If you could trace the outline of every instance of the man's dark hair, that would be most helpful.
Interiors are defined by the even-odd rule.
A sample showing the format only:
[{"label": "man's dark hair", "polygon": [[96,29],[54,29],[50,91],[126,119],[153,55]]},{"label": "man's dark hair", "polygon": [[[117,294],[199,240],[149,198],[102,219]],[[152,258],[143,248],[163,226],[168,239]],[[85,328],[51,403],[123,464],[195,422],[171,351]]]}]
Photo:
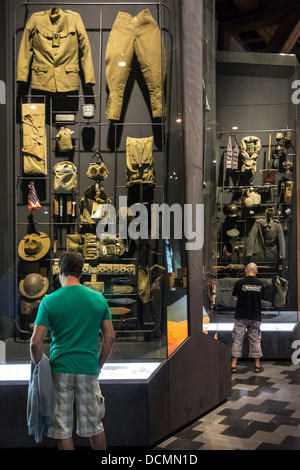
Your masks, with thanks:
[{"label": "man's dark hair", "polygon": [[84,260],[81,254],[77,252],[64,252],[60,258],[59,263],[59,268],[62,268],[62,272],[64,276],[73,276],[79,278],[81,276],[84,263]]}]

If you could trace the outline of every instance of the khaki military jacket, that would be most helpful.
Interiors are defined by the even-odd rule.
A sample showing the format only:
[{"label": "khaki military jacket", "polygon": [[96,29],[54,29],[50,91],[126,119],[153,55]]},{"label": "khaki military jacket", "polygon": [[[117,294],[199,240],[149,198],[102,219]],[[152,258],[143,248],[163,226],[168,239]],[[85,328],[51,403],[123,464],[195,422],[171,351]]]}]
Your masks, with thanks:
[{"label": "khaki military jacket", "polygon": [[80,69],[79,56],[84,77],[85,84],[94,85],[95,81],[91,50],[88,36],[81,18],[79,14],[68,10],[64,11],[59,8],[55,7],[47,11],[33,13],[25,27],[20,46],[17,65],[17,82],[27,82],[31,68],[31,88],[51,92],[66,92],[79,90],[79,73]]}]

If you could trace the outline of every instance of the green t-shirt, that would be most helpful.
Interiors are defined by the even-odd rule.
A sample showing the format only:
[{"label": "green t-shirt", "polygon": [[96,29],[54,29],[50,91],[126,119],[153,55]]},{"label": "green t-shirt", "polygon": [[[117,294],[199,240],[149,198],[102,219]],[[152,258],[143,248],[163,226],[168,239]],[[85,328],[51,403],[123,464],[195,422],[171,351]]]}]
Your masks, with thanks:
[{"label": "green t-shirt", "polygon": [[84,374],[97,375],[98,371],[99,354],[98,349],[98,339],[101,322],[111,318],[111,314],[106,299],[102,294],[82,285],[73,285],[60,288],[49,295],[44,297],[39,307],[35,323],[49,328],[51,332],[52,340],[50,348],[50,363],[52,372],[57,373]]}]

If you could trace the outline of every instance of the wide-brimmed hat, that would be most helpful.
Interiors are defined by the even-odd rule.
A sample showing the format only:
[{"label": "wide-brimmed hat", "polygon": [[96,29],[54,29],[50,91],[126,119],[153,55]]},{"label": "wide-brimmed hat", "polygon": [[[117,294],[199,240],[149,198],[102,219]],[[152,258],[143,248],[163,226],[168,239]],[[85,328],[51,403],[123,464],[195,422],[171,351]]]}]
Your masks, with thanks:
[{"label": "wide-brimmed hat", "polygon": [[49,251],[50,245],[50,241],[49,236],[42,232],[34,232],[36,233],[27,234],[21,241],[19,245],[18,250],[19,256],[23,259],[27,261],[34,261],[39,259],[43,257]]},{"label": "wide-brimmed hat", "polygon": [[19,289],[22,295],[27,298],[34,299],[41,297],[47,292],[49,286],[49,282],[47,278],[42,276],[37,273],[31,273],[26,276],[25,279],[20,281],[19,285]]}]

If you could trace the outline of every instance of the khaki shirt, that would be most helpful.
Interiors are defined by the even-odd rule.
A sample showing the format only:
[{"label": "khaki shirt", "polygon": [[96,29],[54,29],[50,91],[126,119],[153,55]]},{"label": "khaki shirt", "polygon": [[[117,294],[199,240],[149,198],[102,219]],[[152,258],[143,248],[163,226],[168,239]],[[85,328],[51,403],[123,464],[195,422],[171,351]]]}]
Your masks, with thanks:
[{"label": "khaki shirt", "polygon": [[51,92],[67,92],[79,89],[79,55],[84,76],[85,84],[94,85],[95,81],[91,50],[88,36],[81,18],[79,14],[68,10],[64,11],[59,8],[53,8],[47,11],[33,13],[25,27],[20,46],[17,65],[17,82],[27,82],[31,67],[31,88]]}]

